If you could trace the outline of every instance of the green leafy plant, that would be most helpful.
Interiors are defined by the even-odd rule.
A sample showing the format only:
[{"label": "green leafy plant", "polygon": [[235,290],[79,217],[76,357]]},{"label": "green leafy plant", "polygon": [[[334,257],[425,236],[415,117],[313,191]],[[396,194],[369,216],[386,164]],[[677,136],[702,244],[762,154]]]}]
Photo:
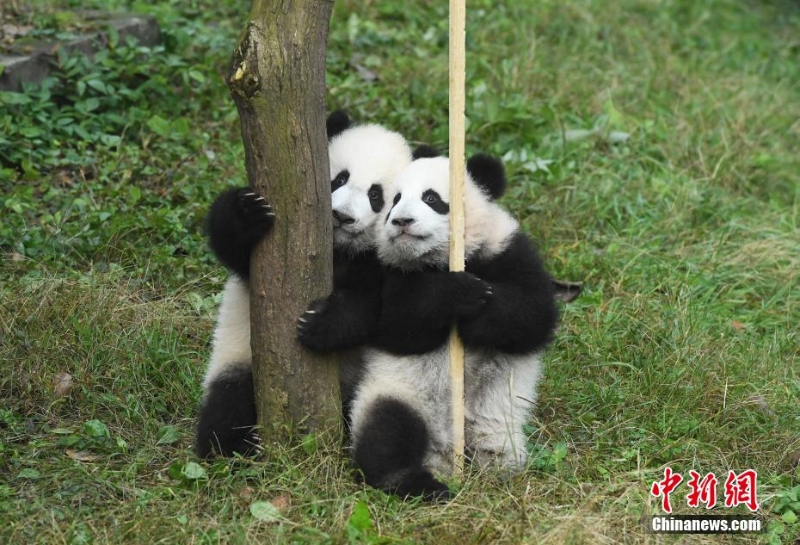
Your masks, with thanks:
[{"label": "green leafy plant", "polygon": [[792,535],[797,536],[800,532],[800,485],[780,490],[776,493],[771,503],[770,510],[778,516],[777,520],[772,520],[767,530],[769,542],[777,544],[785,542]]}]

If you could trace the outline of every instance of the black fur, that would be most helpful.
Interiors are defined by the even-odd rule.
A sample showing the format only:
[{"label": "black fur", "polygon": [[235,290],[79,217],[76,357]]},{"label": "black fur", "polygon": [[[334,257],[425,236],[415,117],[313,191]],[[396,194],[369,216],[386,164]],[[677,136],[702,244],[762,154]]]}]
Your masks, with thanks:
[{"label": "black fur", "polygon": [[413,409],[399,400],[388,398],[380,398],[371,405],[367,419],[358,431],[359,435],[370,439],[363,441],[357,441],[353,459],[362,472],[366,483],[385,492],[403,497],[412,496],[420,496],[427,500],[448,500],[451,495],[446,485],[437,480],[433,476],[423,465],[425,454],[429,447],[430,439],[425,422]]},{"label": "black fur", "polygon": [[476,154],[467,160],[466,166],[469,174],[477,184],[487,192],[491,200],[495,200],[504,194],[506,186],[506,180],[505,171],[502,162],[496,158],[485,154]]},{"label": "black fur", "polygon": [[350,175],[349,170],[343,170],[336,175],[331,182],[331,194],[335,191],[346,184],[349,179]]},{"label": "black fur", "polygon": [[383,275],[381,267],[374,251],[370,251],[354,256],[334,249],[334,269],[333,290],[327,298],[314,301],[298,322],[298,337],[302,345],[312,350],[319,351],[343,350],[365,344],[375,333],[380,312]]},{"label": "black fur", "polygon": [[529,353],[543,348],[551,341],[556,328],[558,317],[553,281],[545,269],[539,256],[529,239],[519,231],[502,254],[486,260],[474,259],[467,262],[466,269],[490,284],[493,292],[492,298],[477,316],[458,319],[458,332],[466,347],[487,347],[514,354]]},{"label": "black fur", "polygon": [[444,202],[437,191],[429,189],[422,193],[422,201],[430,207],[436,212],[442,215],[448,214],[450,209],[448,203]]},{"label": "black fur", "polygon": [[505,251],[489,259],[471,259],[466,262],[466,273],[454,273],[433,268],[416,271],[404,271],[387,267],[384,283],[382,308],[376,343],[379,348],[395,354],[422,354],[442,346],[447,340],[451,327],[455,323],[465,346],[473,348],[490,348],[509,353],[526,353],[541,349],[552,339],[558,318],[552,281],[533,246],[523,233],[517,233]]},{"label": "black fur", "polygon": [[435,148],[431,146],[423,144],[417,147],[412,153],[412,159],[414,160],[422,158],[427,158],[438,157],[442,154]]},{"label": "black fur", "polygon": [[371,209],[376,213],[380,212],[383,208],[385,204],[383,187],[378,184],[373,184],[370,188],[368,192],[368,196],[370,203]]},{"label": "black fur", "polygon": [[347,113],[343,110],[336,110],[329,115],[326,121],[326,127],[327,137],[329,141],[343,132],[351,126],[351,121]]},{"label": "black fur", "polygon": [[206,221],[206,227],[209,238],[209,245],[221,263],[241,278],[245,280],[249,278],[251,253],[256,244],[270,231],[274,224],[274,215],[270,206],[265,199],[246,187],[226,190],[214,201]]},{"label": "black fur", "polygon": [[257,451],[258,437],[254,429],[257,423],[257,418],[252,371],[249,365],[233,369],[218,377],[210,386],[204,398],[196,433],[196,450],[199,457],[208,459],[215,454],[231,457],[236,453],[246,455],[252,455]]},{"label": "black fur", "polygon": [[438,348],[447,340],[449,332],[456,320],[478,315],[492,298],[491,288],[487,283],[467,272],[455,273],[433,268],[416,271],[408,271],[387,267],[385,271],[381,313],[378,330],[374,343],[378,348],[394,354],[422,354]]}]

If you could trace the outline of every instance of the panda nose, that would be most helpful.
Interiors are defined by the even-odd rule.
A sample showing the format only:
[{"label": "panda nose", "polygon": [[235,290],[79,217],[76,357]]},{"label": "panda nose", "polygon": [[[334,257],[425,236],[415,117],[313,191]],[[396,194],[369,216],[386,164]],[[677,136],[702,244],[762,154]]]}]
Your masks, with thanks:
[{"label": "panda nose", "polygon": [[411,218],[397,218],[392,220],[392,224],[397,226],[400,227],[405,227],[411,225],[415,220]]},{"label": "panda nose", "polygon": [[355,223],[355,219],[343,213],[333,210],[332,213],[333,217],[342,224],[348,225]]}]

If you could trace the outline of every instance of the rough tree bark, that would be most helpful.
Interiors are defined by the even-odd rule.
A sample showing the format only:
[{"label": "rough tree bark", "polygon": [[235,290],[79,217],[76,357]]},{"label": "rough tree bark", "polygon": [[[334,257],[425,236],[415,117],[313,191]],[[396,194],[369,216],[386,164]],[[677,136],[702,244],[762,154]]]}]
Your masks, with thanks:
[{"label": "rough tree bark", "polygon": [[339,421],[337,368],[333,356],[321,357],[303,349],[296,339],[296,321],[311,301],[329,294],[332,277],[332,231],[325,117],[325,67],[326,43],[333,0],[254,0],[249,20],[231,63],[228,80],[240,117],[249,184],[269,200],[276,214],[275,228],[254,251],[251,269],[251,339],[259,426],[267,434],[287,423],[296,425],[301,422],[311,430],[319,430]]}]

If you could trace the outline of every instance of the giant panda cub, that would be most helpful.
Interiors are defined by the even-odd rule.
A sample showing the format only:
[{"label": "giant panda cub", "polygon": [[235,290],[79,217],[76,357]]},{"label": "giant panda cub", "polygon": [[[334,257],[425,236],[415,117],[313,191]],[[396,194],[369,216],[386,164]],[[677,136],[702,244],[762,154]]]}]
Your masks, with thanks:
[{"label": "giant panda cub", "polygon": [[472,463],[514,471],[525,467],[527,438],[523,429],[536,398],[536,388],[540,375],[540,354],[554,334],[558,316],[553,284],[531,242],[508,213],[494,202],[506,189],[503,165],[490,156],[478,155],[468,160],[465,193],[466,215],[466,272],[449,272],[449,195],[448,159],[443,157],[415,159],[397,178],[391,208],[376,236],[380,261],[385,265],[380,328],[366,357],[366,369],[354,397],[352,409],[352,455],[368,484],[397,495],[441,499],[449,497],[448,487],[434,476],[451,473],[452,441],[448,349],[449,332],[454,325],[465,346],[466,452]]},{"label": "giant panda cub", "polygon": [[[374,327],[379,311],[382,274],[374,249],[373,225],[387,206],[384,185],[413,160],[411,150],[402,136],[376,124],[353,125],[346,113],[337,110],[327,120],[332,199],[334,250],[333,292],[327,299],[315,302],[300,322],[299,340],[314,350],[340,350],[354,347],[364,342]],[[210,245],[217,258],[233,273],[224,288],[215,331],[211,356],[204,378],[200,415],[196,431],[196,449],[199,456],[205,458],[215,453],[228,456],[253,453],[259,443],[254,428],[257,422],[252,369],[250,338],[249,275],[251,250],[270,230],[275,220],[274,213],[264,197],[245,187],[226,191],[219,196],[213,204],[207,221]],[[345,358],[340,374],[343,399],[349,399],[358,376],[358,358]],[[314,319],[329,316],[330,320]]]}]

